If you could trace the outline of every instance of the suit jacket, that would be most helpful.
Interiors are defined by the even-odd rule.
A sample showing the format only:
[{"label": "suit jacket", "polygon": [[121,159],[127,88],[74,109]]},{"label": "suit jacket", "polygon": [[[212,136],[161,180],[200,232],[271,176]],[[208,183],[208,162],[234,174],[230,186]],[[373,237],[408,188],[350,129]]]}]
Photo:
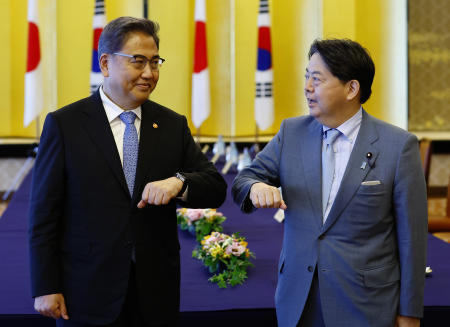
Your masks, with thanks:
[{"label": "suit jacket", "polygon": [[[275,298],[279,326],[296,326],[304,308],[315,269],[317,268],[323,316],[326,325],[335,327],[342,326],[393,326],[397,314],[418,317],[422,316],[427,227],[427,210],[425,182],[420,162],[417,138],[410,133],[376,119],[363,111],[361,126],[341,184],[326,222],[322,223],[321,171],[322,127],[311,115],[284,120],[278,133],[257,156],[250,167],[241,171],[233,183],[232,192],[234,199],[245,213],[255,210],[249,198],[250,186],[256,182],[263,182],[277,187],[281,185],[283,197],[286,203],[283,245],[279,263],[278,283]],[[380,181],[379,185],[362,185],[363,181]]]},{"label": "suit jacket", "polygon": [[127,290],[133,245],[136,258],[136,278],[142,313],[154,323],[166,323],[176,318],[179,307],[180,266],[175,201],[171,201],[168,205],[156,206],[148,205],[142,209],[137,208],[144,186],[149,182],[169,178],[179,171],[185,175],[188,188],[187,207],[219,207],[226,197],[226,183],[194,142],[187,125],[186,118],[152,101],[146,101],[142,106],[139,152],[133,197],[128,190],[116,144],[98,91],[91,96],[69,105],[47,116],[34,168],[29,221],[29,236],[32,297],[55,293],[63,293],[71,319],[94,324],[111,323],[119,314]]}]

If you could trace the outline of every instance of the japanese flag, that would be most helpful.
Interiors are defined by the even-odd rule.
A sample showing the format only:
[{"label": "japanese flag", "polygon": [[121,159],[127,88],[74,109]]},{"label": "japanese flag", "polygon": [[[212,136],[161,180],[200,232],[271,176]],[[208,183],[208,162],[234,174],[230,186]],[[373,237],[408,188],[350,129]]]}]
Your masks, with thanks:
[{"label": "japanese flag", "polygon": [[24,126],[27,127],[39,114],[43,109],[43,80],[40,45],[38,18],[38,0],[29,0],[28,5],[28,42],[27,65],[25,77],[25,91]]},{"label": "japanese flag", "polygon": [[209,77],[208,63],[207,58],[206,35],[206,15],[205,0],[196,0],[195,5],[195,39],[194,66],[192,78],[192,104],[191,108],[192,112],[192,120],[195,127],[199,128],[210,113],[210,100]]}]

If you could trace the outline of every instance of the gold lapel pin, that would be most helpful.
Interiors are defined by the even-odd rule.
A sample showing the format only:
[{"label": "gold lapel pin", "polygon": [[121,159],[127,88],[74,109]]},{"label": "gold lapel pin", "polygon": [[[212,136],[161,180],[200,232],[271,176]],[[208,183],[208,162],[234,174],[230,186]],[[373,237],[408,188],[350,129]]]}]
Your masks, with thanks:
[{"label": "gold lapel pin", "polygon": [[154,129],[158,128],[158,125],[156,123],[153,123],[153,128],[156,128]]}]

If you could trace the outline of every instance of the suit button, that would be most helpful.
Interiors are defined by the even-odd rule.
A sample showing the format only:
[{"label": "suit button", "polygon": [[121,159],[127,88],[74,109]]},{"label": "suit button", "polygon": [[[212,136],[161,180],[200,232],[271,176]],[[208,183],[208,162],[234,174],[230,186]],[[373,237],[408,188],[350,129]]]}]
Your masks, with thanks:
[{"label": "suit button", "polygon": [[314,268],[312,266],[308,266],[307,269],[309,272],[313,272]]}]

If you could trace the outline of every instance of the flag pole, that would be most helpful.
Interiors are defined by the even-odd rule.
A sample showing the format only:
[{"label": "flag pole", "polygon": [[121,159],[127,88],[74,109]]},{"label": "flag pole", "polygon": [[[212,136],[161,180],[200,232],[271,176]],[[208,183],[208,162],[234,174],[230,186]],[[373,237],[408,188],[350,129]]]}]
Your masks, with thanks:
[{"label": "flag pole", "polygon": [[103,0],[95,0],[93,22],[93,41],[92,57],[90,77],[90,92],[91,94],[95,92],[103,82],[103,76],[99,65],[98,56],[98,43],[101,33],[103,29],[106,24],[105,1]]},{"label": "flag pole", "polygon": [[43,86],[43,73],[40,42],[40,28],[38,4],[37,0],[29,0],[27,14],[28,26],[27,58],[24,85],[24,117],[23,124],[25,128],[37,117],[44,107]]},{"label": "flag pole", "polygon": [[[44,106],[43,77],[40,44],[40,34],[39,3],[35,0],[29,0],[27,11],[28,30],[27,41],[27,56],[24,86],[24,109],[23,124],[25,128],[36,119],[36,139],[38,139],[40,131],[39,115]],[[19,182],[31,167],[34,161],[34,157],[31,153],[15,176],[11,185],[3,195],[2,200],[7,201],[11,193],[16,189]]]},{"label": "flag pole", "polygon": [[236,73],[235,68],[236,70],[236,62],[235,55],[236,51],[235,46],[235,0],[230,0],[230,112],[231,116],[230,133],[231,138],[234,139],[236,132]]},{"label": "flag pole", "polygon": [[208,117],[210,113],[210,100],[209,73],[207,55],[206,24],[206,0],[195,0],[195,10],[194,19],[195,23],[194,52],[194,57],[192,77],[191,100],[191,119],[194,125],[197,129],[198,140],[200,135],[200,128],[202,124]]},{"label": "flag pole", "polygon": [[273,69],[272,62],[270,30],[271,22],[270,24],[269,1],[267,0],[259,0],[258,23],[258,38],[257,61],[255,76],[255,118],[256,124],[255,137],[256,147],[258,148],[258,138],[260,131],[258,129],[265,130],[273,124],[274,118],[273,83]]}]

